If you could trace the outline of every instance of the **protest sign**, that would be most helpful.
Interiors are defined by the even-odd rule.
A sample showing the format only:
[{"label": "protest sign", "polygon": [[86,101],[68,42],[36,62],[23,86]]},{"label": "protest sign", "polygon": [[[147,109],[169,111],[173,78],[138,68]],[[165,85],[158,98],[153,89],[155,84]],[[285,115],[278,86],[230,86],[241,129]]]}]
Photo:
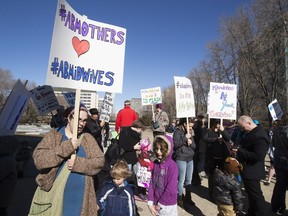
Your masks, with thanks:
[{"label": "protest sign", "polygon": [[278,120],[280,120],[284,114],[284,113],[280,105],[277,100],[278,99],[276,99],[272,101],[268,106],[269,111],[273,120],[273,121]]},{"label": "protest sign", "polygon": [[141,91],[141,95],[142,105],[151,105],[159,103],[163,103],[162,102],[161,88],[159,87],[154,87],[156,88],[142,89]]},{"label": "protest sign", "polygon": [[126,38],[126,29],[108,24],[94,21],[89,19],[85,16],[80,15],[64,0],[59,0],[55,17],[52,41],[46,79],[46,84],[56,87],[60,87],[96,91],[113,92],[122,93],[122,87]]},{"label": "protest sign", "polygon": [[52,87],[47,85],[43,85],[45,86],[40,86],[35,88],[32,90],[31,91],[31,97],[35,105],[38,110],[39,114],[42,116],[52,111],[60,108],[60,106],[57,99],[55,95]]},{"label": "protest sign", "polygon": [[184,77],[180,77],[174,76],[175,87],[176,105],[176,114],[177,118],[182,118],[195,117],[195,112],[194,95],[192,85],[190,79]]},{"label": "protest sign", "polygon": [[100,121],[105,120],[105,122],[109,122],[110,120],[110,116],[112,112],[114,99],[115,95],[115,93],[112,93],[106,92],[104,98],[102,106],[100,112],[100,118],[98,119],[102,120]]},{"label": "protest sign", "polygon": [[208,103],[207,112],[209,116],[209,118],[226,119],[236,120],[237,116],[236,117],[237,111],[237,85],[231,84],[220,83],[210,82],[210,89],[208,97]]},{"label": "protest sign", "polygon": [[22,115],[24,110],[26,107],[29,101],[31,94],[21,82],[19,79],[14,86],[0,114],[0,135],[13,135],[15,132]]}]

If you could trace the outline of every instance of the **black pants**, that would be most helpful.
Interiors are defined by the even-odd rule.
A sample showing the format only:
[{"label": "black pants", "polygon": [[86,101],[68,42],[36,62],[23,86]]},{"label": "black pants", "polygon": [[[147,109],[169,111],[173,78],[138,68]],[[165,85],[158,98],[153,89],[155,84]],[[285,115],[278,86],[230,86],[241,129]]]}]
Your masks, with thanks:
[{"label": "black pants", "polygon": [[285,162],[281,162],[280,159],[276,158],[275,157],[275,162],[274,167],[275,165],[276,178],[276,182],[273,191],[271,202],[272,211],[275,212],[280,211],[280,212],[286,209],[286,201],[285,203],[286,195],[286,190],[288,186],[288,165],[287,161]]},{"label": "black pants", "polygon": [[197,156],[197,164],[198,172],[200,172],[204,171],[205,163],[205,153],[198,153]]},{"label": "black pants", "polygon": [[244,178],[243,177],[243,181],[245,189],[245,190],[248,196],[249,207],[248,208],[248,212],[247,212],[249,216],[266,216],[267,214],[267,210],[269,209],[266,209],[265,201],[261,188],[260,184],[260,180],[252,180]]}]

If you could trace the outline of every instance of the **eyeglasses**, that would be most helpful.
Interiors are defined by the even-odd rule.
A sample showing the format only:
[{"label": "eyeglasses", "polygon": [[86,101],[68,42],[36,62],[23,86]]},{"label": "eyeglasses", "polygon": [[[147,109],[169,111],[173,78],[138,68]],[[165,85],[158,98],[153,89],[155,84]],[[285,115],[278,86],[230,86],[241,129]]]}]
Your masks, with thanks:
[{"label": "eyeglasses", "polygon": [[80,123],[87,123],[87,120],[89,119],[83,119],[79,118],[78,121]]},{"label": "eyeglasses", "polygon": [[[80,123],[85,123],[83,124],[87,123],[88,119],[83,119],[79,118],[78,121]],[[74,117],[75,116],[71,115],[71,118],[74,119]]]}]

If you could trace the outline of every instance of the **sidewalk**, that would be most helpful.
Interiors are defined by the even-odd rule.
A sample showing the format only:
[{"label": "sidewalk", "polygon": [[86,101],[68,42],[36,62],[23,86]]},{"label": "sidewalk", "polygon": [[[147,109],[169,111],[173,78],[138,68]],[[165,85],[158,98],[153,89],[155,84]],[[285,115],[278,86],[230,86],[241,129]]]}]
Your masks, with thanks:
[{"label": "sidewalk", "polygon": [[[8,216],[27,216],[32,198],[36,189],[35,178],[38,172],[35,167],[32,158],[31,158],[26,166],[24,170],[24,175],[22,179],[18,179],[11,206],[8,210]],[[217,215],[218,211],[216,205],[208,200],[208,196],[207,179],[203,178],[201,186],[193,186],[192,191],[192,198],[196,205],[185,210],[178,207],[179,216],[191,215],[198,216],[204,216],[202,215],[212,216]],[[267,215],[271,216],[276,215],[270,209],[270,202],[272,193],[274,188],[275,178],[274,178],[269,186],[261,185],[266,201]],[[142,216],[147,216],[151,215],[151,214],[147,206],[146,202],[142,202],[136,201],[139,213]],[[29,140],[33,148],[39,141],[40,137],[30,137]],[[144,137],[151,136],[151,133],[146,134],[145,132]],[[269,161],[267,156],[267,165]],[[286,204],[288,207],[288,203],[286,200]],[[244,191],[243,195],[246,196]],[[27,139],[27,137],[24,138]]]}]

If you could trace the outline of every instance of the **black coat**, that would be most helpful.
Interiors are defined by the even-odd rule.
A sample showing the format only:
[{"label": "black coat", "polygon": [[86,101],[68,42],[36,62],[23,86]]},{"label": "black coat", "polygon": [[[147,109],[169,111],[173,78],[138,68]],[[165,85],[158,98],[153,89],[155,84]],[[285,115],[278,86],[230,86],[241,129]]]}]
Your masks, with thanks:
[{"label": "black coat", "polygon": [[[227,144],[228,141],[229,143],[230,137],[226,130],[220,132],[216,132],[212,130],[207,130],[207,133],[204,135],[203,140],[206,144],[206,154],[209,158],[220,159],[226,159],[230,154],[229,150],[230,150]],[[220,134],[223,137],[221,138],[220,139]]]},{"label": "black coat", "polygon": [[[214,170],[216,167],[221,167],[221,169],[224,165],[225,160],[229,155],[230,157],[230,150],[227,144],[227,143],[230,139],[230,137],[226,130],[222,131],[216,132],[213,130],[209,130],[207,129],[206,133],[203,138],[203,140],[206,144],[205,161],[205,172],[211,174],[213,174]],[[219,138],[221,134],[222,138]]]},{"label": "black coat", "polygon": [[137,163],[138,162],[138,158],[137,157],[136,152],[134,149],[134,145],[141,141],[141,134],[131,129],[131,127],[123,127],[120,133],[119,138],[119,144],[121,148],[125,151],[122,157],[128,164],[132,164],[133,165]]},{"label": "black coat", "polygon": [[243,165],[242,177],[247,179],[254,180],[260,180],[264,178],[265,178],[265,164],[264,166],[265,157],[267,153],[269,146],[269,139],[267,134],[261,125],[259,125],[256,127],[251,131],[245,137],[240,148],[238,149],[237,154],[237,158],[239,162]]}]

